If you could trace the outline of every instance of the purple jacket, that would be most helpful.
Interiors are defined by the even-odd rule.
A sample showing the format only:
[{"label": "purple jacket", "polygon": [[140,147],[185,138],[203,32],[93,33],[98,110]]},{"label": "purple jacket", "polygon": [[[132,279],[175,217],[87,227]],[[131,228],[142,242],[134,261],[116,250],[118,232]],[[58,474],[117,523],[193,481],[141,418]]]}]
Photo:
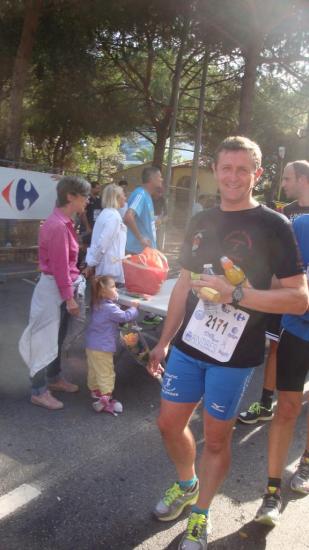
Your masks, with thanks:
[{"label": "purple jacket", "polygon": [[116,351],[117,341],[119,333],[119,323],[125,323],[134,320],[138,317],[138,309],[134,307],[131,307],[125,311],[121,310],[117,304],[111,300],[102,300],[101,303],[94,307],[92,310],[90,321],[86,331],[86,348],[97,351],[114,352]]}]

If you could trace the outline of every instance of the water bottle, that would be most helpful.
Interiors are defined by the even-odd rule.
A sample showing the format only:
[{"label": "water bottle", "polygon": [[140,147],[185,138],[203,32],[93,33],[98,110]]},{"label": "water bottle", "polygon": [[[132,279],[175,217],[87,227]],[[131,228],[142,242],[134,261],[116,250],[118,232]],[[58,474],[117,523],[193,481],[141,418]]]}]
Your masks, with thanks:
[{"label": "water bottle", "polygon": [[[196,293],[202,300],[214,303],[218,303],[220,300],[220,294],[217,290],[213,289],[210,287],[205,286],[198,289],[196,289]],[[205,264],[203,267],[203,273],[206,274],[211,275],[215,275],[212,264]],[[200,274],[198,274],[191,272],[191,279],[194,280],[200,280],[201,278]]]}]

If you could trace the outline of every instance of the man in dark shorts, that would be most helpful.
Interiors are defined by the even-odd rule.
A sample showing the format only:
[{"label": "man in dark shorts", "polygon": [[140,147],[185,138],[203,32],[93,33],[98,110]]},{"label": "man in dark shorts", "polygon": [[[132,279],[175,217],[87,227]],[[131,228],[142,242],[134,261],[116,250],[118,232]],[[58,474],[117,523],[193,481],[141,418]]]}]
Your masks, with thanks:
[{"label": "man in dark shorts", "polygon": [[[262,394],[260,400],[251,404],[248,410],[240,413],[238,419],[241,422],[247,424],[254,424],[260,421],[265,421],[273,419],[273,396],[276,384],[276,358],[279,339],[281,328],[281,315],[269,315],[267,324],[266,337],[270,340],[268,357],[265,367]],[[288,199],[297,199],[283,208],[283,214],[293,221],[303,214],[309,214],[309,178],[307,181],[308,161],[299,160],[287,164],[284,170],[282,180],[282,186]]]},{"label": "man in dark shorts", "polygon": [[[167,451],[177,470],[178,479],[166,492],[154,509],[155,516],[162,521],[177,519],[187,505],[193,505],[186,530],[179,545],[179,550],[203,550],[207,548],[208,511],[212,500],[227,473],[230,462],[232,432],[237,416],[240,401],[255,367],[263,363],[265,343],[265,312],[303,314],[308,306],[308,290],[302,264],[290,224],[286,219],[254,200],[251,194],[261,175],[261,151],[257,144],[244,137],[233,137],[225,139],[217,150],[213,167],[221,195],[221,206],[212,208],[193,216],[186,235],[180,258],[182,270],[170,298],[168,311],[160,340],[150,354],[149,371],[155,375],[161,371],[160,364],[166,355],[172,338],[174,343],[163,379],[161,407],[158,423]],[[196,451],[195,440],[189,428],[189,421],[196,407],[204,397],[204,432],[205,442],[200,465],[200,479],[196,475],[195,465]],[[220,259],[228,255],[245,273],[250,285],[232,286],[223,275]],[[192,292],[204,286],[210,287],[219,292],[219,304],[205,303]],[[202,274],[206,263],[212,265],[216,275],[203,274],[200,280],[191,281],[191,272]],[[270,288],[274,274],[278,281],[277,289]]]},{"label": "man in dark shorts", "polygon": [[[288,315],[282,315],[282,332],[279,343],[277,355],[277,378],[278,404],[269,434],[268,473],[268,479],[267,488],[261,505],[256,514],[255,521],[272,526],[276,525],[279,521],[282,507],[281,494],[281,481],[284,465],[286,461],[289,447],[292,439],[296,421],[301,409],[305,381],[309,368],[309,311],[302,316]],[[306,442],[305,449],[298,466],[290,481],[291,489],[303,495],[309,495],[309,413],[308,413]],[[305,266],[309,266],[309,214],[298,217],[293,224],[303,258]],[[309,184],[309,162],[307,164],[308,186]]]}]

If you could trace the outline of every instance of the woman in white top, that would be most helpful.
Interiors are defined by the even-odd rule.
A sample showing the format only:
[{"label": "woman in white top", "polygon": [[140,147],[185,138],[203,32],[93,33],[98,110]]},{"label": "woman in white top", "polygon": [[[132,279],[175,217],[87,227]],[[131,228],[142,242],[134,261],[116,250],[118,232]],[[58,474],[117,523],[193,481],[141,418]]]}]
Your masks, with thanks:
[{"label": "woman in white top", "polygon": [[113,184],[109,184],[104,188],[102,199],[102,205],[103,209],[97,218],[93,230],[90,248],[87,249],[86,262],[89,267],[95,267],[95,275],[109,275],[113,277],[117,283],[124,283],[124,276],[121,259],[125,256],[125,250],[127,234],[127,229],[118,210],[124,206],[126,199],[123,190],[120,186]]}]

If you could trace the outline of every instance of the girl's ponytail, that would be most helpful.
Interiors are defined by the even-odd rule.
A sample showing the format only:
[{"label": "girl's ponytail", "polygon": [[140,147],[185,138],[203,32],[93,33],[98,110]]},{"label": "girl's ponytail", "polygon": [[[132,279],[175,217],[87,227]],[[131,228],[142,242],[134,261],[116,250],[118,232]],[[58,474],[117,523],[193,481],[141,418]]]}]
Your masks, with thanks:
[{"label": "girl's ponytail", "polygon": [[109,281],[111,280],[111,276],[93,276],[91,279],[91,306],[92,308],[98,305],[102,299],[102,289],[104,290],[107,286]]}]

